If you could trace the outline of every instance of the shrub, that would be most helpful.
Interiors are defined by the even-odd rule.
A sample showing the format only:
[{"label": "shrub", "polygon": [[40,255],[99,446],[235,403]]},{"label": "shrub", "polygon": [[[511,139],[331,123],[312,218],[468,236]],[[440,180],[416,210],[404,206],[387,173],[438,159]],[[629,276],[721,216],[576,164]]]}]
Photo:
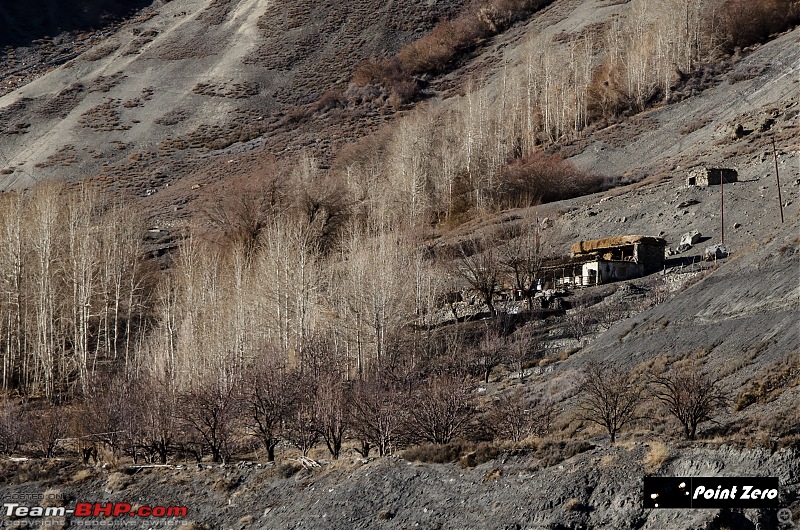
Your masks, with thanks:
[{"label": "shrub", "polygon": [[718,35],[730,53],[736,48],[742,48],[766,41],[770,35],[790,28],[800,22],[800,3],[796,0],[726,0],[721,6],[718,12],[719,18]]},{"label": "shrub", "polygon": [[594,449],[594,445],[586,441],[544,441],[534,455],[540,459],[540,467],[550,467],[581,453]]},{"label": "shrub", "polygon": [[286,479],[290,478],[296,474],[304,468],[301,465],[291,462],[280,464],[276,469],[276,475],[281,478]]},{"label": "shrub", "polygon": [[401,455],[405,460],[429,463],[451,463],[456,462],[466,453],[472,450],[472,446],[461,442],[453,442],[446,444],[426,444],[413,447],[404,451]]},{"label": "shrub", "polygon": [[579,499],[575,498],[569,498],[565,503],[563,508],[567,511],[581,511],[585,510],[585,506]]},{"label": "shrub", "polygon": [[510,160],[501,170],[499,188],[496,201],[499,208],[523,207],[575,197],[600,190],[602,186],[601,180],[583,172],[557,154],[548,155],[541,151],[536,151],[530,154]]},{"label": "shrub", "polygon": [[659,442],[653,442],[650,446],[643,459],[642,464],[648,472],[653,472],[662,466],[666,462],[668,461],[670,454],[669,448],[663,443]]},{"label": "shrub", "polygon": [[459,464],[461,468],[471,468],[496,459],[503,449],[494,443],[479,443],[475,450],[469,452],[460,459]]},{"label": "shrub", "polygon": [[478,40],[490,36],[492,32],[486,21],[468,12],[451,21],[444,21],[438,24],[431,33],[407,45],[400,50],[397,57],[403,69],[413,75],[428,74],[438,74],[447,70],[456,60],[476,46]]},{"label": "shrub", "polygon": [[755,403],[766,403],[781,393],[786,389],[795,386],[800,385],[800,363],[791,361],[785,361],[782,363],[773,363],[761,378],[751,382],[749,388],[744,391],[738,398],[735,407],[735,411],[740,411]]}]

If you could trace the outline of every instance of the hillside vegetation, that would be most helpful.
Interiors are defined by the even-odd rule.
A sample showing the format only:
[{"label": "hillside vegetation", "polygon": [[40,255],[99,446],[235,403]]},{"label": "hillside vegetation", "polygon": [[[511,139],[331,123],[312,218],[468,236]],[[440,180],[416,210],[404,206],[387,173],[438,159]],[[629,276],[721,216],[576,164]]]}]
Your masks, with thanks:
[{"label": "hillside vegetation", "polygon": [[[796,282],[800,161],[797,144],[797,1],[690,0],[607,2],[492,0],[453,4],[397,2],[376,11],[370,2],[334,3],[175,0],[150,5],[89,51],[0,98],[0,144],[8,190],[0,199],[0,384],[0,451],[49,458],[66,454],[85,464],[270,461],[270,483],[279,491],[290,480],[351,480],[314,475],[317,461],[390,456],[375,464],[401,476],[396,454],[415,462],[458,463],[485,483],[500,479],[490,467],[511,458],[543,482],[565,460],[619,472],[617,458],[634,474],[652,473],[724,444],[782,457],[797,449],[799,375]],[[730,257],[701,262],[699,246],[667,260],[662,273],[633,281],[574,290],[536,287],[548,263],[562,263],[571,242],[626,233],[665,237],[672,249],[691,228],[717,243],[723,221]],[[646,528],[647,516],[619,509],[625,523],[610,523],[598,497],[570,485],[551,522]],[[684,169],[706,162],[737,167],[740,182],[725,186],[726,221],[719,220],[719,191],[684,187]],[[785,224],[776,217],[773,162],[781,171]],[[218,491],[232,491],[252,477],[243,475]],[[754,474],[736,453],[725,460]]]}]

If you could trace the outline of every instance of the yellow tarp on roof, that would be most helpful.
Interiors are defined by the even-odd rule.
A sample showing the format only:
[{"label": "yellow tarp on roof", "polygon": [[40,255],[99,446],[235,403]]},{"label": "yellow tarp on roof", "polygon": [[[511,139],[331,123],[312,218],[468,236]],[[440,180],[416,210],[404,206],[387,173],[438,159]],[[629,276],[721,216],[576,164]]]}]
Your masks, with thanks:
[{"label": "yellow tarp on roof", "polygon": [[571,252],[575,255],[615,248],[640,243],[644,243],[656,245],[666,245],[666,240],[660,237],[636,235],[623,235],[593,240],[583,241],[576,243],[571,246]]}]

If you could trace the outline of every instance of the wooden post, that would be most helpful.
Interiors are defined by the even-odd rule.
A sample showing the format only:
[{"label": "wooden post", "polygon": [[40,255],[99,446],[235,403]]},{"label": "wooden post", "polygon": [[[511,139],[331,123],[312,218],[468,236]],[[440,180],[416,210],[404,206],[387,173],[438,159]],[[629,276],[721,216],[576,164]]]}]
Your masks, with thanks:
[{"label": "wooden post", "polygon": [[725,245],[724,244],[725,240],[724,239],[725,234],[724,229],[724,182],[725,178],[724,176],[724,172],[720,171],[720,185],[721,195],[720,199],[721,221],[721,244]]},{"label": "wooden post", "polygon": [[776,147],[774,137],[770,138],[772,139],[773,155],[775,168],[777,187],[778,195],[778,199],[781,221],[782,225],[784,222],[784,217],[782,201],[781,190],[779,175],[777,155]]}]

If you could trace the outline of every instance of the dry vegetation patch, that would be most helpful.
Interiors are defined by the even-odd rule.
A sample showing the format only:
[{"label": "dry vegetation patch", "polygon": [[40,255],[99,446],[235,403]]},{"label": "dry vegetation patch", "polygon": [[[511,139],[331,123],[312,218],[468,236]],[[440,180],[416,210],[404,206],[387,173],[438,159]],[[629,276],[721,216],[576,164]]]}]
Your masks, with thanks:
[{"label": "dry vegetation patch", "polygon": [[81,55],[81,59],[90,62],[96,61],[104,58],[110,55],[119,49],[119,43],[113,42],[101,44],[88,50],[88,51]]},{"label": "dry vegetation patch", "polygon": [[57,166],[68,167],[78,162],[76,146],[69,144],[61,147],[54,153],[48,156],[45,161],[37,163],[34,167],[48,167]]},{"label": "dry vegetation patch", "polygon": [[670,450],[663,442],[651,442],[649,447],[642,461],[642,463],[647,473],[654,473],[670,459]]},{"label": "dry vegetation patch", "polygon": [[121,111],[122,101],[119,99],[107,99],[102,103],[83,113],[78,121],[81,126],[98,131],[126,130],[132,127],[121,122]]},{"label": "dry vegetation patch", "polygon": [[740,411],[756,403],[765,403],[775,398],[787,389],[800,385],[800,361],[789,359],[774,363],[757,379],[751,382],[748,389],[740,394],[735,405],[735,410]]},{"label": "dry vegetation patch", "polygon": [[65,118],[83,99],[85,95],[85,88],[83,84],[76,82],[61,90],[56,96],[51,98],[37,108],[36,112],[39,116],[50,119],[55,118]]},{"label": "dry vegetation patch", "polygon": [[232,0],[213,0],[210,5],[201,12],[197,18],[198,21],[202,21],[209,25],[219,25],[223,23],[236,4]]},{"label": "dry vegetation patch", "polygon": [[99,92],[106,93],[119,84],[124,79],[128,77],[121,72],[117,72],[107,76],[99,76],[92,81],[89,88],[89,92]]}]

